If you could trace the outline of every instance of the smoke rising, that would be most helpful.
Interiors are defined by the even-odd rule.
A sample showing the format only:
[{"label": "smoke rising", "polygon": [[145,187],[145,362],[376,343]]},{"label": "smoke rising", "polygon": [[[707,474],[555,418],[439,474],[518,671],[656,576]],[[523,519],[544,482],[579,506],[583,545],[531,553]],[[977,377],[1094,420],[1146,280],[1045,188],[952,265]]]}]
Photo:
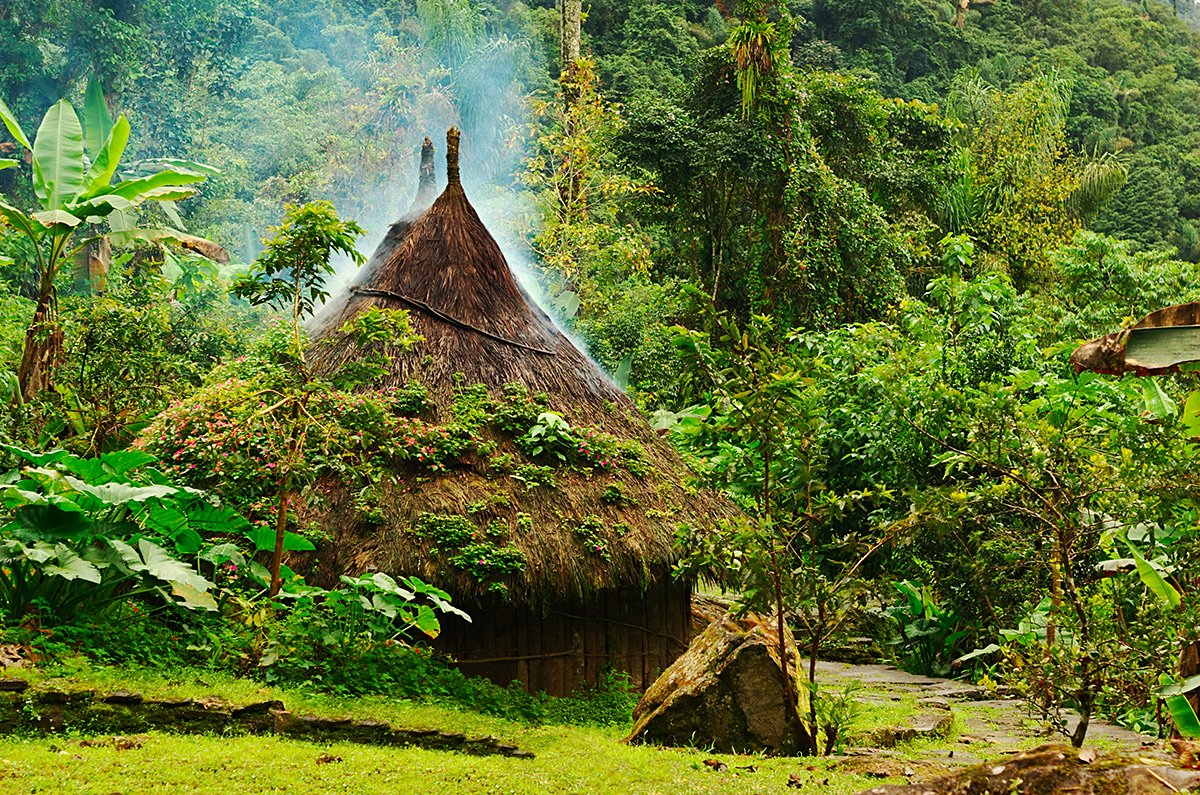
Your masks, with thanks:
[{"label": "smoke rising", "polygon": [[[538,68],[536,50],[527,42],[487,30],[480,15],[464,0],[417,0],[422,39],[414,54],[421,71],[420,90],[412,92],[384,136],[397,151],[387,174],[362,174],[359,195],[335,197],[335,204],[368,231],[357,247],[368,259],[384,237],[389,226],[407,211],[416,193],[420,143],[426,135],[434,141],[439,192],[445,184],[445,131],[455,125],[463,131],[460,157],[463,187],[498,240],[504,239],[504,254],[531,295],[541,294],[528,263],[527,249],[512,232],[512,209],[520,202],[514,184],[525,159],[529,135],[528,102],[536,78],[545,71]],[[352,261],[342,256],[333,262],[336,272],[328,284],[332,301],[345,292],[357,269]]]}]

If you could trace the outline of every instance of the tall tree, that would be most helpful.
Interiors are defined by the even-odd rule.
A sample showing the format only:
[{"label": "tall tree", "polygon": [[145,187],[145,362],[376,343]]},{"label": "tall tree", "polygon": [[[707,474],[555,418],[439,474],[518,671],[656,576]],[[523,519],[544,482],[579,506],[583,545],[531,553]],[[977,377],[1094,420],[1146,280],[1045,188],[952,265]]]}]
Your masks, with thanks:
[{"label": "tall tree", "polygon": [[582,0],[561,0],[560,9],[560,60],[563,73],[568,73],[573,70],[575,62],[581,57]]}]

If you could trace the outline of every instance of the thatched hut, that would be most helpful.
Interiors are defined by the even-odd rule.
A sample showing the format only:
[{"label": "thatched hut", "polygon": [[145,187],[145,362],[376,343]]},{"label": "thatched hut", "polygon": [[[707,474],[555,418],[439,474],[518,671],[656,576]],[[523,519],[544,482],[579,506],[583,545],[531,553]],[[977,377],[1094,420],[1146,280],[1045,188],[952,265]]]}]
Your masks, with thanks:
[{"label": "thatched hut", "polygon": [[[467,199],[458,174],[458,131],[447,134],[447,187],[427,210],[419,202],[388,234],[342,300],[333,304],[316,325],[310,364],[318,374],[331,374],[365,354],[354,338],[337,330],[370,307],[405,309],[424,342],[391,360],[380,387],[422,384],[429,394],[427,419],[460,427],[465,397],[492,401],[490,420],[472,425],[475,435],[444,473],[420,471],[379,486],[378,509],[370,522],[356,512],[352,494],[331,492],[322,520],[334,540],[321,564],[329,575],[374,570],[420,576],[446,589],[473,616],[473,624],[447,620],[437,644],[456,658],[465,671],[561,696],[596,679],[607,666],[629,673],[635,685],[645,687],[685,649],[689,636],[690,583],[671,578],[680,528],[704,529],[735,510],[724,498],[691,488],[683,461],[647,424],[621,390],[556,327],[515,279],[499,247]],[[568,461],[529,440],[530,416],[553,411],[570,423]],[[426,146],[421,184],[428,185],[431,147]]]}]

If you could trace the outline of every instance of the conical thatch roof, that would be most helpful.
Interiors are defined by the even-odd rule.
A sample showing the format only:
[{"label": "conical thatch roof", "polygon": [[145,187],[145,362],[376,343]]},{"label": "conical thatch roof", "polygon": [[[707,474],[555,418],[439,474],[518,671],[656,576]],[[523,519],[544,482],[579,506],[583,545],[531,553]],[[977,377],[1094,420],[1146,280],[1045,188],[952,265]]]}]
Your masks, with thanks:
[{"label": "conical thatch roof", "polygon": [[[337,329],[367,308],[405,309],[425,342],[394,358],[381,386],[401,387],[416,380],[429,390],[443,422],[457,388],[482,383],[495,395],[512,382],[548,396],[550,409],[563,415],[573,427],[590,426],[622,441],[642,459],[636,467],[601,470],[558,469],[553,487],[528,488],[520,479],[496,475],[479,456],[465,456],[459,469],[440,476],[401,478],[397,486],[386,488],[380,501],[384,523],[368,526],[355,516],[350,495],[331,492],[324,523],[335,535],[336,571],[380,570],[428,577],[458,595],[480,590],[482,586],[429,551],[433,545],[413,530],[424,515],[471,515],[483,522],[501,522],[511,530],[511,545],[522,551],[527,565],[504,586],[511,596],[531,600],[645,582],[664,574],[679,554],[674,540],[680,525],[705,528],[736,511],[725,498],[688,488],[688,470],[674,450],[652,430],[621,390],[571,342],[516,282],[501,250],[464,194],[457,167],[458,131],[447,134],[448,186],[425,212],[418,207],[393,227],[345,296],[327,309],[314,330],[310,363],[317,374],[331,374],[363,354],[355,340]],[[480,515],[480,499],[489,498],[489,507]]]}]

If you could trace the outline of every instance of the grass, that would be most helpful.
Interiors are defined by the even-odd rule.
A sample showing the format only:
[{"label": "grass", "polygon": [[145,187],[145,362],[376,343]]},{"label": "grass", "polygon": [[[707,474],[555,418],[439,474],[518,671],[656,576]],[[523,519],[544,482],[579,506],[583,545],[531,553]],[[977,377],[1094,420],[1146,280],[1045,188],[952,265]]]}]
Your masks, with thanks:
[{"label": "grass", "polygon": [[[132,690],[148,697],[197,697],[217,695],[237,704],[276,697],[297,713],[382,719],[409,728],[435,728],[498,737],[537,754],[534,760],[468,756],[449,752],[315,743],[258,736],[195,736],[154,733],[139,736],[140,746],[120,750],[111,743],[95,745],[82,735],[0,738],[0,794],[51,793],[100,795],[166,793],[228,795],[353,793],[357,795],[419,793],[558,793],[676,795],[687,793],[735,795],[787,791],[788,777],[795,773],[806,792],[855,793],[883,783],[903,783],[902,773],[909,767],[918,781],[944,773],[951,749],[993,756],[999,749],[958,744],[958,728],[943,740],[920,740],[880,754],[811,759],[713,754],[700,749],[665,749],[621,744],[628,727],[533,726],[451,707],[379,697],[337,698],[271,687],[206,671],[149,672],[136,669],[96,667],[79,662],[71,667],[17,673],[37,683],[64,689]],[[926,710],[912,692],[872,685],[856,694],[863,703],[850,736],[850,744],[858,744],[875,729]],[[1002,718],[996,705],[955,704],[956,715],[976,722]],[[1032,733],[1013,745],[1033,746],[1047,741]],[[703,763],[713,758],[729,768],[719,773]]]},{"label": "grass", "polygon": [[[0,792],[104,795],[185,792],[200,795],[238,795],[242,793],[343,793],[392,795],[442,793],[561,793],[675,795],[682,793],[752,793],[784,789],[791,772],[813,783],[813,791],[853,794],[880,781],[837,770],[837,760],[807,760],[717,756],[732,769],[716,773],[702,764],[710,756],[692,751],[622,746],[617,732],[571,728],[537,729],[523,738],[524,745],[539,754],[535,760],[483,758],[414,749],[384,749],[342,744],[323,746],[274,738],[239,737],[234,738],[146,735],[140,748],[81,747],[79,741],[61,738],[0,741]],[[342,760],[322,764],[317,760],[331,756]],[[756,773],[734,767],[756,765]]]}]

